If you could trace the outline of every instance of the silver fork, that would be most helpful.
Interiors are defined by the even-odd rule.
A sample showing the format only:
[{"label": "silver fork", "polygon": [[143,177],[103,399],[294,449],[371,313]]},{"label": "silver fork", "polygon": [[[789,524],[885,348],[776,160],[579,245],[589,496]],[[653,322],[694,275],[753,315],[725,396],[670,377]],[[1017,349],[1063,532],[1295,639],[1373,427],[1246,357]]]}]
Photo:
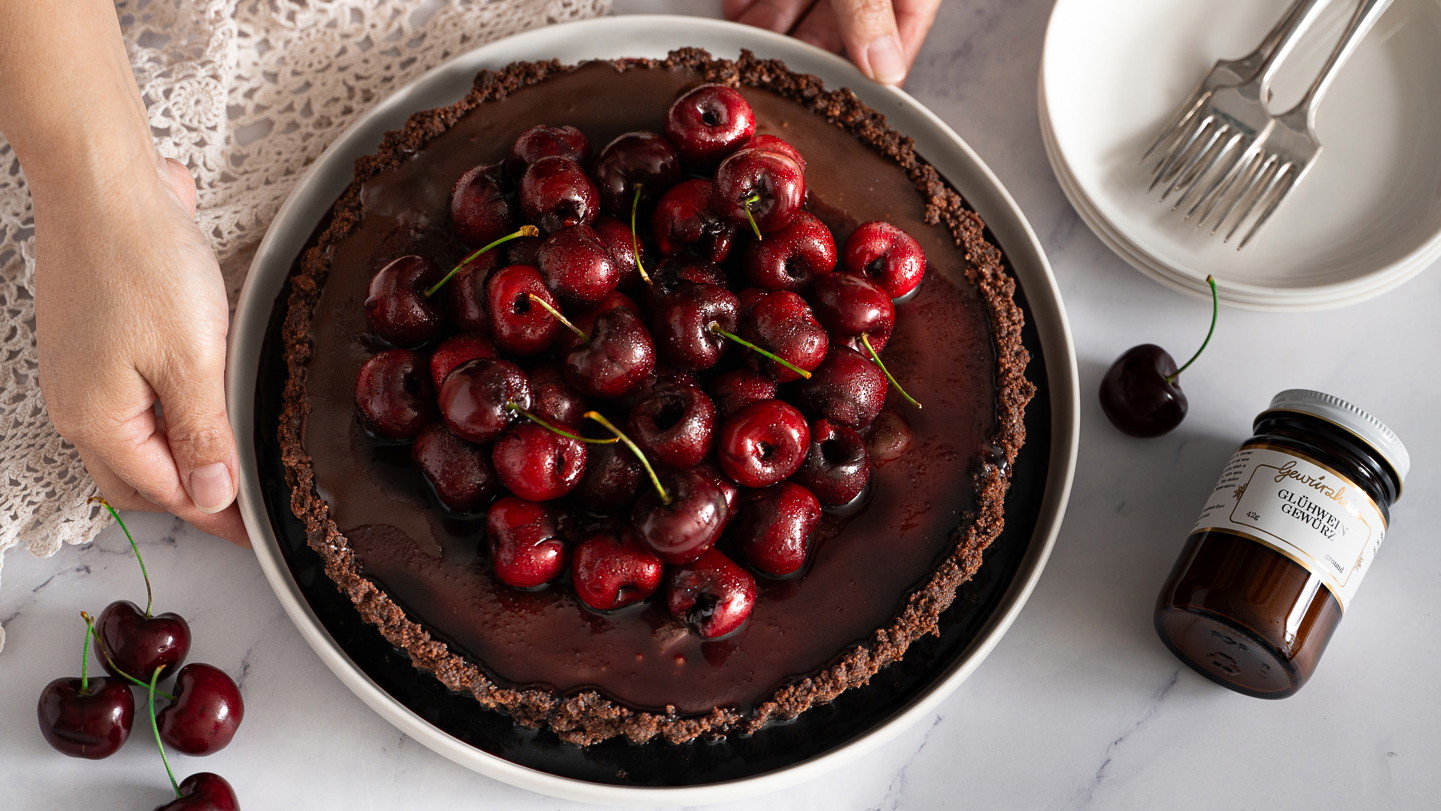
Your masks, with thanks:
[{"label": "silver fork", "polygon": [[[1235,61],[1219,61],[1169,123],[1147,155],[1164,146],[1165,153],[1156,165],[1150,191],[1165,183],[1162,201],[1174,193],[1182,194],[1172,209],[1182,205],[1203,179],[1224,176],[1243,161],[1250,146],[1270,127],[1273,119],[1265,104],[1273,74],[1330,0],[1297,0],[1252,54]],[[1214,183],[1198,202],[1203,202],[1217,188]]]},{"label": "silver fork", "polygon": [[[1391,4],[1392,0],[1361,0],[1323,68],[1301,99],[1292,109],[1276,117],[1274,125],[1256,143],[1244,162],[1228,174],[1220,191],[1200,215],[1198,227],[1211,215],[1211,208],[1220,200],[1220,209],[1210,233],[1216,234],[1231,215],[1239,211],[1223,241],[1228,242],[1254,212],[1254,221],[1237,246],[1237,250],[1244,248],[1287,195],[1315,164],[1323,148],[1315,130],[1315,110],[1340,69]],[[1199,203],[1187,214],[1188,218],[1200,207]]]}]

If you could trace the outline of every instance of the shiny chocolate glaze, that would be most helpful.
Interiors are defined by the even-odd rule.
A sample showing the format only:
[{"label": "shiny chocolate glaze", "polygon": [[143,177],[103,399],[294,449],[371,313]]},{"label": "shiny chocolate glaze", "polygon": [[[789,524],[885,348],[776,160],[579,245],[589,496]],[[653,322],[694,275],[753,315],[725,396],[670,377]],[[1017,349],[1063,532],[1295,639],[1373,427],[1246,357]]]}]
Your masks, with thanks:
[{"label": "shiny chocolate glaze", "polygon": [[704,643],[667,615],[660,600],[604,616],[582,607],[564,583],[533,593],[506,588],[490,574],[479,523],[447,518],[435,507],[403,447],[381,446],[365,436],[353,418],[353,385],[358,368],[375,348],[365,337],[363,302],[372,271],[402,252],[431,251],[443,266],[461,253],[445,234],[448,193],[455,178],[472,166],[501,159],[518,133],[537,123],[570,124],[585,130],[597,149],[624,131],[660,128],[670,100],[701,80],[683,70],[619,70],[597,63],[522,89],[468,113],[409,160],[367,181],[362,192],[364,219],[330,251],[330,273],[311,322],[314,352],[308,364],[303,444],[313,460],[315,490],[329,503],[330,517],[353,549],[362,570],[412,617],[505,685],[543,687],[569,696],[591,688],[634,709],[702,714],[722,705],[749,711],[784,685],[821,670],[892,622],[910,594],[949,552],[974,505],[973,463],[989,444],[996,418],[995,352],[984,305],[963,278],[967,262],[943,226],[924,224],[924,201],[902,169],[819,117],[780,96],[751,87],[742,90],[756,111],[760,131],[778,134],[799,147],[808,159],[809,206],[843,240],[860,221],[886,218],[918,237],[930,261],[927,279],[916,296],[898,306],[897,328],[886,351],[887,362],[926,408],[918,411],[893,396],[890,404],[915,434],[907,453],[877,470],[866,507],[848,517],[831,515],[810,569],[800,579],[761,582],[760,596],[748,625],[732,638]]}]

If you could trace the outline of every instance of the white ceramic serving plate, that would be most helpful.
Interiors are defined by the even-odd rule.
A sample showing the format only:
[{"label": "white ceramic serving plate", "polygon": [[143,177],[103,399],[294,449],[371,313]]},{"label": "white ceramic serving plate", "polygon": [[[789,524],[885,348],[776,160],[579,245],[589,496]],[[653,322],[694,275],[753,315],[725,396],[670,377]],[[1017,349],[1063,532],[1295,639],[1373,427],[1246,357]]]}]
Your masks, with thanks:
[{"label": "white ceramic serving plate", "polygon": [[[1217,59],[1249,53],[1291,0],[1057,0],[1048,29],[1040,73],[1042,125],[1053,144],[1052,163],[1076,209],[1099,236],[1139,270],[1172,287],[1205,294],[1204,276],[1214,273],[1226,302],[1255,309],[1317,309],[1352,303],[1392,289],[1441,258],[1441,107],[1436,101],[1441,75],[1441,0],[1397,0],[1341,72],[1319,109],[1318,132],[1324,147],[1319,163],[1248,247],[1239,252],[1189,223],[1147,190],[1149,175],[1139,159],[1168,116]],[[1336,2],[1280,72],[1275,85],[1276,110],[1283,110],[1298,98],[1314,76],[1354,2]]]},{"label": "white ceramic serving plate", "polygon": [[[932,710],[981,664],[1023,607],[1049,555],[1068,498],[1076,455],[1079,410],[1075,355],[1058,289],[1035,235],[1015,203],[986,166],[948,126],[902,91],[874,85],[841,58],[783,36],[724,22],[665,16],[627,16],[552,26],[486,45],[440,66],[364,115],[308,170],[277,215],[257,252],[237,309],[227,380],[231,416],[241,445],[241,461],[246,473],[241,489],[242,510],[264,572],[289,616],[320,658],[364,702],[406,734],[457,763],[504,782],[560,798],[635,806],[680,805],[739,799],[807,781],[865,755]],[[303,597],[283,559],[262,502],[253,437],[270,428],[255,425],[254,385],[267,323],[294,260],[321,217],[350,181],[352,160],[374,150],[385,131],[399,127],[412,112],[451,103],[467,91],[476,72],[518,60],[561,58],[568,61],[629,56],[662,57],[674,42],[702,47],[719,56],[735,56],[742,48],[785,60],[792,68],[821,76],[831,86],[850,86],[867,103],[886,114],[893,126],[913,137],[919,150],[976,206],[1005,250],[1024,288],[1047,363],[1052,419],[1051,455],[1041,513],[1024,561],[1001,603],[964,657],[952,664],[923,698],[860,738],[823,756],[752,778],[702,786],[667,788],[633,788],[568,779],[526,768],[470,746],[432,726],[380,688],[357,667],[321,625]]]}]

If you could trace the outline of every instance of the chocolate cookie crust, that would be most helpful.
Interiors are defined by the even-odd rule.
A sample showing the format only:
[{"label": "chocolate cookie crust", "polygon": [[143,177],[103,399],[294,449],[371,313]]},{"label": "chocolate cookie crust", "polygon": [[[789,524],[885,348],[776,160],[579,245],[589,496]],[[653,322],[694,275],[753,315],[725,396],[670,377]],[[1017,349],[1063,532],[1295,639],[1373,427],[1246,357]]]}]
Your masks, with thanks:
[{"label": "chocolate cookie crust", "polygon": [[1022,313],[1014,302],[1015,280],[1005,271],[1000,250],[987,239],[983,221],[915,150],[910,140],[887,127],[883,118],[847,90],[827,91],[816,77],[791,72],[779,61],[761,60],[744,51],[738,60],[718,60],[699,50],[683,48],[663,60],[623,60],[613,63],[617,70],[687,69],[705,80],[771,91],[799,104],[901,166],[925,202],[926,221],[945,227],[966,259],[965,279],[978,290],[994,337],[996,412],[991,454],[972,471],[977,506],[955,533],[950,552],[889,625],[876,629],[867,642],[842,653],[833,665],[781,688],[748,712],[721,706],[699,716],[631,709],[590,689],[568,697],[546,690],[507,687],[490,678],[480,664],[452,649],[409,615],[366,575],[350,543],[335,524],[329,504],[317,493],[312,458],[301,442],[306,416],[307,365],[312,356],[311,319],[330,270],[331,249],[359,226],[365,182],[404,162],[473,109],[571,69],[556,62],[519,63],[478,75],[470,94],[454,105],[414,114],[403,128],[388,134],[375,154],[356,161],[354,180],[329,213],[328,225],[301,258],[291,282],[284,331],[288,375],[279,433],[294,513],[305,523],[309,545],[322,556],[327,574],[389,642],[407,651],[416,667],[431,673],[451,690],[471,694],[483,706],[509,713],[519,724],[549,728],[568,741],[584,745],[620,735],[639,742],[659,736],[671,742],[755,731],[772,719],[790,718],[867,681],[881,668],[900,659],[913,641],[936,630],[939,615],[951,604],[957,588],[979,568],[985,547],[1000,534],[1010,469],[1024,440],[1023,412],[1035,388],[1023,377],[1028,355],[1021,343]]}]

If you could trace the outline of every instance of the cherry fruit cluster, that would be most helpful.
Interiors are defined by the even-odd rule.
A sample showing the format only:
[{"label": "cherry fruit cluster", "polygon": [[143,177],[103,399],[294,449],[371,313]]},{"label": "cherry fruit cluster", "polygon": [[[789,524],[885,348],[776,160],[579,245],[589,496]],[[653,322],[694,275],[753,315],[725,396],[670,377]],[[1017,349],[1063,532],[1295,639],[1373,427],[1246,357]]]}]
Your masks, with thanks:
[{"label": "cherry fruit cluster", "polygon": [[540,588],[568,575],[577,597],[592,610],[612,611],[663,592],[668,610],[706,640],[726,636],[743,626],[757,597],[755,575],[788,578],[804,571],[823,509],[853,503],[866,489],[873,466],[866,435],[893,385],[909,399],[879,358],[897,322],[893,300],[907,296],[922,282],[926,260],[916,239],[888,222],[863,222],[839,247],[829,227],[807,209],[806,158],[774,134],[757,134],[754,112],[738,90],[709,83],[685,92],[666,112],[664,132],[629,131],[594,154],[586,134],[571,126],[535,126],[518,137],[505,160],[466,171],[454,184],[449,213],[454,235],[474,250],[447,273],[430,257],[412,254],[391,259],[373,275],[364,306],[370,331],[382,346],[362,366],[354,386],[359,421],[377,441],[411,443],[411,455],[441,505],[453,514],[482,516],[495,576],[516,589]]},{"label": "cherry fruit cluster", "polygon": [[[204,663],[183,664],[191,645],[191,631],[185,619],[172,611],[153,615],[151,585],[136,543],[119,515],[108,503],[98,501],[115,516],[131,545],[145,579],[147,602],[144,612],[131,601],[121,600],[110,603],[96,620],[82,611],[86,627],[80,678],[56,678],[43,688],[36,711],[41,732],[52,748],[76,758],[101,759],[116,753],[129,737],[137,711],[133,687],[145,688],[145,709],[175,797],[156,811],[236,811],[239,807],[233,788],[225,779],[211,772],[199,772],[177,783],[165,754],[165,744],[188,755],[203,756],[228,746],[244,716],[244,704],[237,685],[224,671]],[[108,677],[89,677],[88,672],[92,639]],[[160,679],[174,673],[173,693],[158,690]],[[170,700],[164,708],[156,712],[156,695]]]}]

